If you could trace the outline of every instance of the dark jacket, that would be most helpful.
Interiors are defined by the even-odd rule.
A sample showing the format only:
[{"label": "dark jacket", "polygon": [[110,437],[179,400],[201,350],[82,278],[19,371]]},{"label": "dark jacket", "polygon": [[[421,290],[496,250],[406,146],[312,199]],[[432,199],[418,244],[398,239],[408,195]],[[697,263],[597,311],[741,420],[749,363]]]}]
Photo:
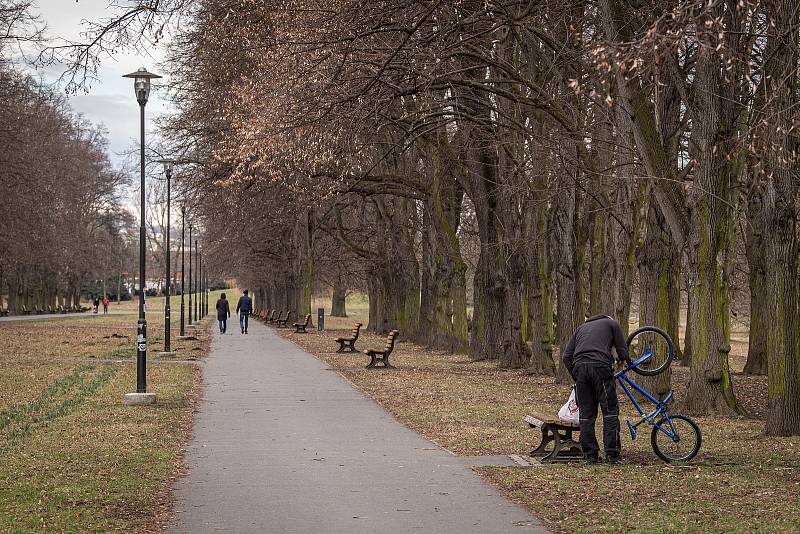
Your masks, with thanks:
[{"label": "dark jacket", "polygon": [[614,361],[611,352],[611,347],[615,348],[619,360],[627,360],[629,356],[627,347],[620,324],[611,317],[604,315],[594,315],[578,328],[562,353],[562,361],[572,376],[574,367],[577,363],[588,362],[595,362],[613,367]]},{"label": "dark jacket", "polygon": [[249,313],[252,308],[252,299],[247,295],[242,295],[239,300],[237,304],[236,311],[238,313]]},{"label": "dark jacket", "polygon": [[224,320],[230,317],[230,307],[229,302],[225,299],[220,298],[216,303],[217,317],[218,320]]}]

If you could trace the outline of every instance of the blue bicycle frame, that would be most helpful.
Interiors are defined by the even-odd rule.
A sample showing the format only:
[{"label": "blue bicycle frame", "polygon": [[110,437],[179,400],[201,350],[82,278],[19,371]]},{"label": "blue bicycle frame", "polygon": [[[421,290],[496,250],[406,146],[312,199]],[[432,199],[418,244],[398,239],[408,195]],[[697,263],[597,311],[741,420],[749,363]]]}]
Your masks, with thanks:
[{"label": "blue bicycle frame", "polygon": [[[626,368],[615,373],[614,377],[625,392],[632,403],[641,416],[641,420],[632,425],[628,419],[627,424],[631,434],[632,439],[636,440],[637,434],[636,427],[645,422],[650,423],[675,442],[679,441],[679,437],[670,419],[667,406],[673,395],[671,390],[663,400],[659,400],[654,397],[626,375],[628,371],[632,370],[652,356],[652,352],[647,352],[646,354],[633,362]],[[647,415],[636,400],[628,386],[630,386],[645,397],[655,405],[655,409]],[[663,420],[667,422],[668,428],[656,422],[656,418],[663,415]]]}]

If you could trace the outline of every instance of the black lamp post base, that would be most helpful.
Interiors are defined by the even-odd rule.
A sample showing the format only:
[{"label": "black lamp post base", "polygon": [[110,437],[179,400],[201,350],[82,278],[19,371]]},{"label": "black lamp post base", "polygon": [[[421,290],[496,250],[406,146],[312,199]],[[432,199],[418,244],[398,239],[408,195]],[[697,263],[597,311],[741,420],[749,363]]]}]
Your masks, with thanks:
[{"label": "black lamp post base", "polygon": [[148,392],[146,393],[129,393],[125,394],[124,400],[124,404],[129,405],[150,405],[156,403],[156,394]]}]

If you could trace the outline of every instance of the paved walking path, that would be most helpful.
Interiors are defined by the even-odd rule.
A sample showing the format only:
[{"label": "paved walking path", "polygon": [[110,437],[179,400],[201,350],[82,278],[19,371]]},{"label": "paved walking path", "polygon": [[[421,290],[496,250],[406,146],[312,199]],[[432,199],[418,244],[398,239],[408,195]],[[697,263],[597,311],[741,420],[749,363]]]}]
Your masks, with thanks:
[{"label": "paved walking path", "polygon": [[272,332],[269,328],[251,321],[250,334],[242,336],[232,323],[233,334],[215,337],[212,352],[204,367],[204,393],[187,453],[189,473],[176,483],[176,513],[168,533],[220,532],[282,534],[297,533],[456,533],[546,533],[534,517],[511,503],[471,471],[464,460],[454,456],[404,427],[374,402],[363,396],[323,363]]}]

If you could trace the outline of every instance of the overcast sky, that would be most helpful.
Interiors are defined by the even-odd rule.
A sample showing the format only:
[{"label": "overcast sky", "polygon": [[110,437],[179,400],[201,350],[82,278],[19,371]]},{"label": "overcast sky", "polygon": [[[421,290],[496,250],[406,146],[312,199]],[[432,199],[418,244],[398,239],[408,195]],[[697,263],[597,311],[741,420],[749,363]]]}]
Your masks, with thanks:
[{"label": "overcast sky", "polygon": [[[148,56],[134,55],[130,51],[120,52],[112,58],[103,58],[97,81],[89,87],[88,92],[69,96],[69,101],[73,109],[95,124],[104,124],[108,131],[112,161],[121,166],[123,160],[118,154],[138,145],[139,129],[138,105],[135,99],[132,80],[120,77],[143,66],[152,72],[166,76],[166,73],[160,71],[157,64],[164,58],[161,49],[153,48]],[[47,34],[53,38],[63,38],[78,42],[83,29],[81,21],[86,19],[96,21],[109,16],[108,0],[38,0],[38,11],[48,27]],[[148,123],[150,119],[165,111],[165,106],[157,91],[153,91],[146,108]],[[54,66],[38,72],[47,82],[54,82],[62,70]]]}]

